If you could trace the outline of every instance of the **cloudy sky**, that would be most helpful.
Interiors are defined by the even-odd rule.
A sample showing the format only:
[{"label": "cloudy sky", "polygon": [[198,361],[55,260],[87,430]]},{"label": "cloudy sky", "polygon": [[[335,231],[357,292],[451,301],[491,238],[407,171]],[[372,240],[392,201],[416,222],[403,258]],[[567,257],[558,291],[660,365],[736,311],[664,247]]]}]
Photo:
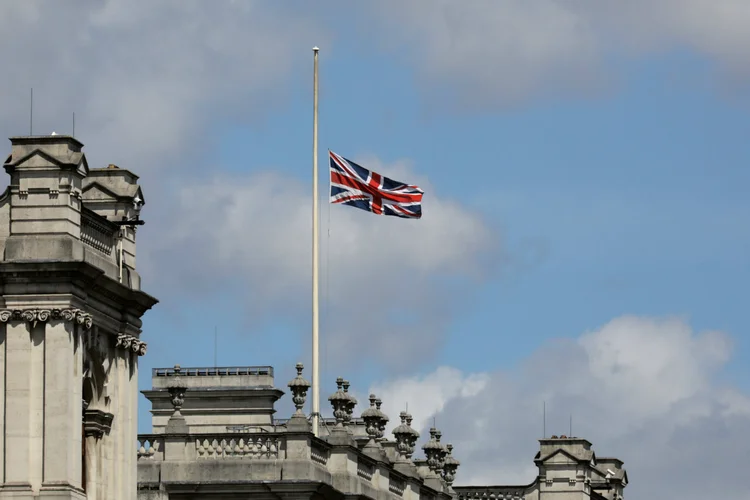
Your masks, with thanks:
[{"label": "cloudy sky", "polygon": [[[425,190],[424,217],[418,221],[382,218],[346,207],[322,205],[321,285],[323,397],[334,391],[336,375],[348,377],[360,399],[375,390],[393,418],[407,403],[422,431],[434,420],[461,461],[458,484],[531,483],[546,401],[548,434],[572,433],[591,439],[598,455],[622,458],[630,475],[629,498],[748,497],[744,467],[750,457],[750,321],[742,308],[748,299],[750,236],[750,141],[750,4],[745,0],[635,0],[619,2],[545,0],[309,2],[299,1],[82,0],[67,2],[4,2],[0,5],[1,133],[7,136],[29,133],[29,88],[34,87],[34,133],[72,133],[72,117],[92,167],[114,163],[138,173],[147,199],[137,261],[146,290],[162,302],[145,317],[144,336],[150,348],[141,365],[140,386],[149,387],[151,367],[213,365],[216,330],[218,365],[274,365],[279,386],[292,379],[294,362],[309,362],[311,191],[312,45],[321,46],[320,164],[325,168],[327,148],[399,180],[419,184]],[[147,402],[142,398],[140,430],[150,431]],[[286,417],[292,406],[285,400],[277,416]]]}]

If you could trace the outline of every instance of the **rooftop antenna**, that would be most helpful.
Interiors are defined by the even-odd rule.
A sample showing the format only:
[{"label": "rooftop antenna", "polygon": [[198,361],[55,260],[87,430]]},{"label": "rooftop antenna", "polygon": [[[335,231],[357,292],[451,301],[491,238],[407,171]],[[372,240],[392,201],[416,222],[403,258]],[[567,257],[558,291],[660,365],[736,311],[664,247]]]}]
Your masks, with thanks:
[{"label": "rooftop antenna", "polygon": [[33,88],[31,88],[30,91],[30,136],[33,135]]},{"label": "rooftop antenna", "polygon": [[217,359],[217,353],[218,337],[218,333],[217,326],[215,326],[215,330],[214,355],[214,368],[218,368]]},{"label": "rooftop antenna", "polygon": [[543,404],[543,438],[547,439],[546,438],[546,401],[544,401]]},{"label": "rooftop antenna", "polygon": [[72,123],[72,136],[75,137],[75,112],[73,112]]},{"label": "rooftop antenna", "polygon": [[569,423],[569,437],[571,437],[573,436],[572,431],[572,414],[571,412]]}]

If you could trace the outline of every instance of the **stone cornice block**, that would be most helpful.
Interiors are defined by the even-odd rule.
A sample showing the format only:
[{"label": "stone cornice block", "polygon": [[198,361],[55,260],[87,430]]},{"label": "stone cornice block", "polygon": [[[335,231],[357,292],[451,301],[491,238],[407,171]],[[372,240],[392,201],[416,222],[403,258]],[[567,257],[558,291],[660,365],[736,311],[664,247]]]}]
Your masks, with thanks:
[{"label": "stone cornice block", "polygon": [[93,436],[100,439],[104,434],[109,434],[111,430],[111,426],[114,418],[114,414],[95,409],[85,409],[83,417],[84,432],[87,437]]},{"label": "stone cornice block", "polygon": [[60,287],[63,286],[74,291],[77,289],[89,296],[105,302],[109,302],[120,310],[129,311],[133,318],[139,318],[158,303],[157,299],[142,291],[133,289],[106,276],[102,270],[89,263],[80,261],[34,261],[32,262],[0,262],[0,285],[5,289],[15,285],[21,285],[25,288],[31,287],[37,293],[60,293]]}]

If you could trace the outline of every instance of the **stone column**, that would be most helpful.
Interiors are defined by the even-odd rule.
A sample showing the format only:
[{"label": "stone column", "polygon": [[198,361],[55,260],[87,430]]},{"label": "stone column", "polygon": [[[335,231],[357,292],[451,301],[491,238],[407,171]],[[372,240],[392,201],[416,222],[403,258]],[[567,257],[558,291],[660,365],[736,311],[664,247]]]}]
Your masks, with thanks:
[{"label": "stone column", "polygon": [[131,335],[119,334],[112,352],[112,363],[108,380],[113,390],[108,394],[111,398],[110,408],[114,418],[110,434],[104,445],[103,455],[109,463],[107,467],[109,475],[106,499],[118,499],[135,500],[137,496],[137,458],[135,445],[137,434],[137,356],[145,354],[146,345]]},{"label": "stone column", "polygon": [[128,387],[130,399],[129,409],[129,440],[127,441],[128,449],[126,457],[129,473],[130,495],[129,500],[137,500],[137,455],[136,451],[137,433],[138,403],[138,356],[135,352],[129,355],[130,360],[129,381]]},{"label": "stone column", "polygon": [[[5,390],[6,354],[7,341],[6,340],[6,324],[0,324],[0,415],[5,415]],[[0,431],[0,488],[5,481],[5,455],[3,450],[5,450],[5,430]]]},{"label": "stone column", "polygon": [[86,454],[85,459],[87,468],[86,487],[87,500],[103,500],[109,498],[102,490],[101,486],[103,482],[102,473],[102,462],[101,457],[103,446],[102,440],[110,433],[113,419],[112,414],[97,408],[86,408],[84,411],[84,430],[86,442]]},{"label": "stone column", "polygon": [[86,496],[87,500],[98,500],[102,498],[99,489],[99,478],[101,473],[98,466],[99,464],[99,440],[93,435],[86,434],[85,438],[86,454],[84,458],[86,466]]},{"label": "stone column", "polygon": [[5,378],[5,419],[3,460],[5,472],[3,488],[0,492],[1,497],[10,496],[6,493],[22,491],[32,492],[32,448],[30,415],[32,408],[32,374],[40,369],[33,362],[36,358],[32,353],[31,333],[27,328],[27,323],[20,321],[7,322],[6,329],[5,354],[6,363]]},{"label": "stone column", "polygon": [[114,474],[110,478],[109,483],[114,486],[111,497],[106,497],[114,499],[121,497],[130,500],[125,494],[125,477],[126,469],[124,465],[126,451],[130,451],[132,447],[126,447],[125,439],[127,438],[127,423],[124,418],[127,411],[127,362],[128,353],[119,347],[115,352],[115,362],[113,379],[116,385],[116,397],[113,403],[114,422],[112,427],[113,449]]},{"label": "stone column", "polygon": [[59,320],[50,320],[46,326],[45,351],[45,363],[44,454],[44,477],[43,488],[52,491],[71,488],[82,489],[82,445],[81,422],[82,382],[82,348],[79,330],[80,326],[71,321]]}]

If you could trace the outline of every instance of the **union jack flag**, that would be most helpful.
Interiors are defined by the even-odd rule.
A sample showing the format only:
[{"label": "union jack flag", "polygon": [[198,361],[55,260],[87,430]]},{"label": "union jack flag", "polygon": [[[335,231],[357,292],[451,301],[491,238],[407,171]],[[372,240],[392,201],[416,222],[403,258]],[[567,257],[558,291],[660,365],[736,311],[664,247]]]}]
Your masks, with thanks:
[{"label": "union jack flag", "polygon": [[421,201],[424,193],[419,187],[398,182],[366,169],[355,163],[329,151],[331,184],[330,203],[348,205],[380,215],[387,215],[408,218],[419,219],[422,215]]}]

